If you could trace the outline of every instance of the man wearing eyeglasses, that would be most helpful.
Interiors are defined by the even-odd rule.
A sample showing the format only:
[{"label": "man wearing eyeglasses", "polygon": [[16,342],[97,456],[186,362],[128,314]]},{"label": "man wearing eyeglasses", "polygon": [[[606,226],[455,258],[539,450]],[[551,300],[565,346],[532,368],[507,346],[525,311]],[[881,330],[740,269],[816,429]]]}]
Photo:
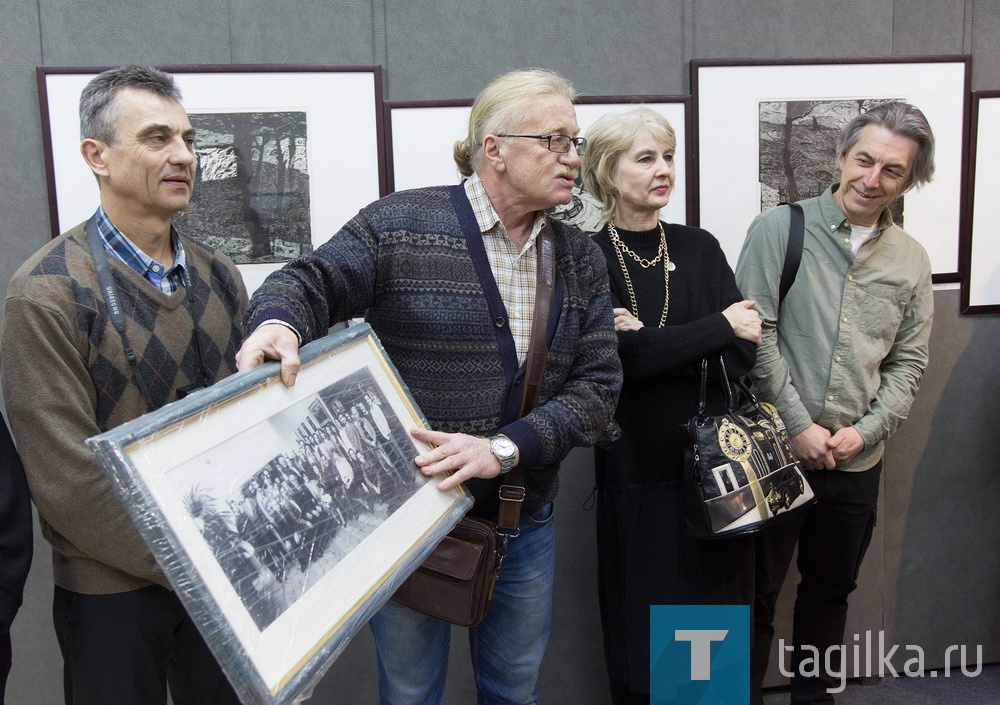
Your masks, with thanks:
[{"label": "man wearing eyeglasses", "polygon": [[[554,565],[553,501],[558,490],[557,466],[574,445],[592,445],[610,423],[621,382],[605,262],[599,249],[581,232],[552,221],[557,272],[547,334],[548,354],[537,406],[527,415],[518,419],[535,302],[537,242],[548,208],[569,202],[585,141],[579,138],[571,85],[549,71],[525,70],[503,75],[484,88],[473,104],[467,138],[455,144],[454,157],[465,179],[461,185],[397,192],[366,207],[325,244],[270,276],[253,298],[245,321],[251,334],[236,357],[240,370],[279,358],[283,381],[292,385],[299,370],[298,346],[325,334],[331,324],[365,314],[433,429],[412,431],[413,436],[436,447],[414,460],[426,475],[451,474],[440,485],[443,490],[463,482],[476,500],[472,515],[495,520],[501,476],[517,465],[526,472],[519,536],[510,540],[489,613],[468,632],[480,703],[536,703],[535,684],[550,630]],[[439,703],[444,690],[451,625],[390,601],[371,621],[378,654],[380,704]]]}]

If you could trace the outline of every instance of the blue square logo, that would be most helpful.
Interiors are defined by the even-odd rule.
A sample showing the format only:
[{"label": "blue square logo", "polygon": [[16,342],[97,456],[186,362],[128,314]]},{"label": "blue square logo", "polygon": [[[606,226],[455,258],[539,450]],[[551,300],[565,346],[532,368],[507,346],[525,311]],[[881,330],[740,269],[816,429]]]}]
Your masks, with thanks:
[{"label": "blue square logo", "polygon": [[650,609],[650,681],[652,705],[669,703],[673,705],[750,705],[750,607],[746,605],[653,605]]}]

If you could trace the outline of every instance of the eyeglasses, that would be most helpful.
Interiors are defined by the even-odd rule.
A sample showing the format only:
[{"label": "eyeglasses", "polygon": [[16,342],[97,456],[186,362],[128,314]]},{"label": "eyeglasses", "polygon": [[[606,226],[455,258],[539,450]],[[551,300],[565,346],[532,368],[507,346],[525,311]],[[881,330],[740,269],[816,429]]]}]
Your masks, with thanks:
[{"label": "eyeglasses", "polygon": [[570,137],[562,134],[540,135],[510,134],[498,134],[497,137],[512,137],[538,139],[547,141],[547,149],[552,152],[559,153],[569,153],[571,144],[575,146],[578,155],[581,156],[585,153],[587,142],[585,138],[579,137]]}]

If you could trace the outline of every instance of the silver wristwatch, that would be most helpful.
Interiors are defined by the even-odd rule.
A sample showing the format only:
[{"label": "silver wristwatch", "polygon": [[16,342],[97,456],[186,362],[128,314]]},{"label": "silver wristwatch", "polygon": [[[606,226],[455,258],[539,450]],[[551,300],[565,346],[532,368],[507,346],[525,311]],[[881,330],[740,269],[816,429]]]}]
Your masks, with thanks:
[{"label": "silver wristwatch", "polygon": [[490,438],[490,449],[493,455],[499,460],[501,466],[500,475],[505,474],[513,469],[515,462],[517,447],[506,435],[499,434]]}]

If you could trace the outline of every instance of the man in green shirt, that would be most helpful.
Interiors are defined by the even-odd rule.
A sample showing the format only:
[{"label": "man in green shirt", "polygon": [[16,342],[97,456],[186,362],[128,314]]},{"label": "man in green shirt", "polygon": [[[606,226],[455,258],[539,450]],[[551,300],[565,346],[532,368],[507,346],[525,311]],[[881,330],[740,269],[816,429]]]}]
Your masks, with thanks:
[{"label": "man in green shirt", "polygon": [[804,249],[796,279],[779,308],[778,286],[788,238],[789,208],[777,207],[760,214],[750,226],[735,273],[745,298],[755,300],[763,321],[763,340],[751,377],[759,397],[775,404],[785,422],[795,451],[805,467],[818,501],[792,522],[758,536],[758,574],[752,655],[752,702],[762,703],[760,690],[771,645],[774,607],[797,541],[800,580],[794,612],[791,694],[792,705],[835,702],[831,692],[838,684],[847,607],[875,522],[884,441],[906,418],[928,360],[928,346],[933,309],[930,261],[923,247],[893,223],[888,206],[909,188],[929,182],[934,172],[934,137],[923,113],[909,104],[884,103],[855,118],[845,128],[837,145],[841,180],[816,198],[801,201],[805,220]]}]

